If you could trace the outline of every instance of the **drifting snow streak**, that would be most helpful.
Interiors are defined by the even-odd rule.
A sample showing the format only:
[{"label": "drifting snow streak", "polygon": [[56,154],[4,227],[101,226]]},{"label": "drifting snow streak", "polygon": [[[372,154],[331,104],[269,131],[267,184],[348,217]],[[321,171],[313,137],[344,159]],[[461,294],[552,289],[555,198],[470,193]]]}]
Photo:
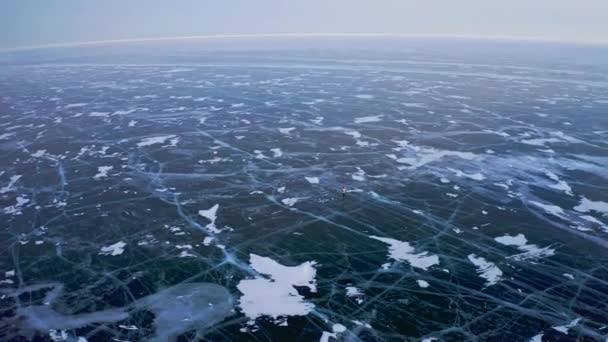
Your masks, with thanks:
[{"label": "drifting snow streak", "polygon": [[169,135],[165,136],[153,137],[143,139],[141,142],[137,143],[137,146],[140,147],[150,146],[152,145],[165,143],[168,140],[176,138],[176,136],[174,135]]}]

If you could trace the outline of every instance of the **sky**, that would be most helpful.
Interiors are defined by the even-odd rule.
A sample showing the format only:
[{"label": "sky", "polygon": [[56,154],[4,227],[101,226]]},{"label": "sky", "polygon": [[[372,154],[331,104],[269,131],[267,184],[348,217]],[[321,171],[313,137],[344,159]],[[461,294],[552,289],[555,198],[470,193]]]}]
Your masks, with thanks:
[{"label": "sky", "polygon": [[384,33],[412,35],[469,36],[527,38],[596,43],[608,43],[608,0],[360,0],[172,0],[1,0],[0,5],[0,49],[93,41],[207,35],[258,34]]}]

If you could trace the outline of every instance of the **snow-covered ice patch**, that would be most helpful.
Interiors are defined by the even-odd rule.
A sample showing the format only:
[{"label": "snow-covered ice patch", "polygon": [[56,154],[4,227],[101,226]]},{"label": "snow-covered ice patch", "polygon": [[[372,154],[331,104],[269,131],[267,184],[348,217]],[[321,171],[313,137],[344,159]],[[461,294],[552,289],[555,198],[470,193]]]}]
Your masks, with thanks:
[{"label": "snow-covered ice patch", "polygon": [[528,202],[542,209],[546,212],[555,216],[562,218],[564,218],[563,214],[565,214],[562,208],[558,206],[555,205],[545,204],[535,201],[530,201]]},{"label": "snow-covered ice patch", "polygon": [[22,214],[21,209],[24,205],[30,202],[30,200],[24,197],[18,196],[16,199],[16,204],[4,208],[4,213],[7,214],[16,215],[20,215]]},{"label": "snow-covered ice patch", "polygon": [[580,203],[575,208],[574,206],[574,210],[585,213],[591,211],[595,211],[599,213],[608,214],[608,203],[600,201],[593,201],[588,199],[584,197],[582,197]]},{"label": "snow-covered ice patch", "polygon": [[214,233],[219,233],[220,231],[216,226],[217,212],[219,208],[219,204],[214,204],[211,208],[204,210],[199,210],[198,213],[201,216],[209,220],[211,222],[204,227],[208,229],[208,230]]},{"label": "snow-covered ice patch", "polygon": [[99,167],[98,168],[98,172],[99,173],[95,174],[93,178],[96,179],[103,178],[108,176],[108,172],[112,170],[113,168],[113,166],[101,166]]},{"label": "snow-covered ice patch", "polygon": [[137,147],[142,147],[165,143],[168,140],[176,138],[176,135],[165,135],[167,136],[163,136],[144,138],[141,142],[137,143]]},{"label": "snow-covered ice patch", "polygon": [[360,181],[365,181],[365,170],[364,172],[361,168],[357,167],[358,171],[357,172],[352,174],[351,176],[353,180]]},{"label": "snow-covered ice patch", "polygon": [[527,244],[528,241],[524,235],[520,233],[514,236],[506,235],[499,237],[494,238],[499,243],[508,246],[515,246],[524,253],[513,255],[507,258],[520,261],[527,260],[534,260],[545,257],[551,256],[555,254],[555,250],[549,247],[541,248],[534,244]]},{"label": "snow-covered ice patch", "polygon": [[428,282],[424,280],[417,280],[417,282],[418,286],[422,288],[426,288],[430,286]]},{"label": "snow-covered ice patch", "polygon": [[347,286],[346,289],[346,295],[349,297],[354,297],[361,296],[362,294],[361,290],[359,288],[352,286]]},{"label": "snow-covered ice patch", "polygon": [[280,128],[278,129],[280,133],[284,134],[288,134],[292,131],[295,130],[295,127],[289,127],[287,128]]},{"label": "snow-covered ice patch", "polygon": [[463,172],[463,171],[451,168],[449,168],[447,169],[451,171],[458,177],[463,177],[479,181],[481,181],[485,179],[485,176],[482,174],[478,172],[473,174],[468,174]]},{"label": "snow-covered ice patch", "polygon": [[427,164],[438,161],[446,157],[456,157],[467,160],[472,160],[478,158],[476,154],[469,152],[463,152],[444,150],[439,150],[432,148],[423,148],[415,147],[416,155],[411,157],[403,157],[399,158],[393,154],[387,154],[386,156],[394,160],[399,163],[409,165],[409,168],[414,169],[418,168]]},{"label": "snow-covered ice patch", "polygon": [[240,281],[237,286],[238,290],[243,294],[239,301],[239,306],[244,314],[252,320],[262,316],[268,316],[274,318],[276,322],[280,317],[289,316],[305,316],[314,309],[314,304],[306,301],[303,296],[299,294],[295,287],[308,287],[311,292],[316,292],[316,270],[314,261],[308,261],[296,266],[283,266],[271,258],[250,254],[250,264],[252,268],[261,274],[253,279],[245,279]]},{"label": "snow-covered ice patch", "polygon": [[0,194],[3,194],[8,192],[11,191],[12,187],[22,176],[20,175],[13,175],[15,176],[11,176],[9,182],[7,186],[0,188]]},{"label": "snow-covered ice patch", "polygon": [[486,280],[486,286],[490,286],[496,284],[500,279],[503,273],[494,263],[488,261],[482,257],[478,257],[474,254],[468,255],[468,260],[476,266],[478,275]]},{"label": "snow-covered ice patch", "polygon": [[573,275],[569,273],[564,273],[561,275],[568,279],[573,280],[575,279]]},{"label": "snow-covered ice patch", "polygon": [[94,117],[102,117],[106,118],[111,114],[108,112],[91,112],[89,115],[89,116]]},{"label": "snow-covered ice patch", "polygon": [[425,270],[434,265],[439,265],[439,259],[437,255],[431,254],[425,251],[416,254],[415,248],[411,246],[408,242],[401,241],[389,238],[385,238],[376,236],[368,236],[371,238],[382,242],[389,245],[389,258],[398,261],[406,261],[413,267],[419,268]]},{"label": "snow-covered ice patch", "polygon": [[341,333],[346,331],[346,327],[344,325],[340,324],[334,324],[332,327],[332,332],[323,331],[320,339],[319,342],[329,342],[329,338],[331,337],[334,339],[338,339],[338,335]]},{"label": "snow-covered ice patch", "polygon": [[553,329],[564,334],[568,334],[568,330],[577,325],[580,320],[580,318],[576,318],[569,323],[565,325],[559,326],[555,326],[551,328]]},{"label": "snow-covered ice patch", "polygon": [[14,135],[16,134],[13,132],[9,132],[11,133],[6,133],[0,134],[0,140],[5,140]]},{"label": "snow-covered ice patch", "polygon": [[296,204],[302,198],[294,197],[292,198],[286,198],[281,200],[281,202],[285,205],[290,206],[290,207]]},{"label": "snow-covered ice patch", "polygon": [[44,156],[46,152],[46,150],[37,150],[36,152],[31,154],[31,156],[35,158],[39,158]]},{"label": "snow-covered ice patch", "polygon": [[280,157],[284,154],[283,153],[280,148],[273,148],[269,150],[272,152],[273,152],[275,159],[276,157]]},{"label": "snow-covered ice patch", "polygon": [[121,255],[124,251],[124,247],[126,246],[126,242],[120,241],[116,243],[108,246],[102,247],[99,253],[101,255],[108,255],[112,256]]},{"label": "snow-covered ice patch", "polygon": [[319,184],[319,178],[317,177],[305,177],[306,180],[311,184]]},{"label": "snow-covered ice patch", "polygon": [[351,136],[356,139],[362,138],[361,137],[361,133],[357,131],[345,131],[344,133]]},{"label": "snow-covered ice patch", "polygon": [[265,156],[262,151],[258,150],[255,150],[253,151],[255,155],[256,160],[257,159],[266,159],[269,158]]},{"label": "snow-covered ice patch", "polygon": [[549,185],[551,188],[562,191],[569,195],[573,195],[571,187],[564,181],[560,179],[557,175],[551,172],[548,171],[544,173],[548,176],[548,177],[556,182],[557,183]]},{"label": "snow-covered ice patch", "polygon": [[354,119],[354,122],[357,124],[373,122],[378,122],[382,120],[383,115],[375,115],[377,116],[358,117]]}]

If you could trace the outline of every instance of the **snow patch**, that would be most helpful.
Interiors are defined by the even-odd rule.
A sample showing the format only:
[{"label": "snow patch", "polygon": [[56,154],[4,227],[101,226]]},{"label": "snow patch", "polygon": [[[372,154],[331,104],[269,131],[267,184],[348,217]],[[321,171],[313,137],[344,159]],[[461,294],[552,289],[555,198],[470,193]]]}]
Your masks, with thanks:
[{"label": "snow patch", "polygon": [[524,235],[520,233],[514,236],[506,235],[499,237],[494,238],[499,243],[508,246],[515,246],[524,253],[514,255],[507,258],[519,261],[528,260],[534,260],[545,257],[551,256],[555,254],[555,250],[549,247],[541,248],[534,244],[527,244],[527,240]]},{"label": "snow patch", "polygon": [[354,119],[354,122],[357,124],[373,122],[378,122],[382,120],[383,115],[377,115],[375,116],[359,117]]},{"label": "snow patch", "polygon": [[165,143],[168,140],[176,138],[176,135],[169,135],[165,136],[162,136],[146,138],[141,141],[141,142],[137,143],[137,146],[140,147],[150,146],[152,145]]},{"label": "snow patch", "polygon": [[319,184],[319,178],[317,177],[305,177],[306,180],[311,184]]},{"label": "snow patch", "polygon": [[253,279],[241,280],[236,287],[243,294],[239,301],[239,306],[244,314],[252,320],[262,316],[268,316],[274,318],[277,323],[280,317],[289,316],[305,316],[314,309],[314,304],[305,301],[304,297],[298,293],[295,286],[306,287],[312,292],[316,292],[316,270],[314,261],[308,261],[296,266],[285,266],[267,257],[250,254],[250,266],[260,274]]},{"label": "snow patch", "polygon": [[417,280],[417,284],[422,288],[426,288],[430,286],[430,285],[427,281],[423,280]]},{"label": "snow patch", "polygon": [[608,203],[600,201],[593,201],[588,199],[584,197],[583,196],[579,204],[573,209],[580,212],[584,212],[595,211],[599,213],[608,214]]},{"label": "snow patch", "polygon": [[100,252],[98,253],[101,255],[108,255],[112,256],[121,255],[124,251],[124,247],[126,246],[126,242],[120,241],[116,243],[108,246],[102,247]]},{"label": "snow patch", "polygon": [[389,258],[398,261],[406,261],[413,267],[419,268],[425,270],[434,265],[439,265],[439,259],[437,255],[430,254],[426,251],[418,253],[415,252],[415,248],[411,246],[408,242],[401,241],[389,238],[385,238],[376,236],[368,236],[371,238],[382,242],[389,245]]},{"label": "snow patch", "polygon": [[496,284],[500,279],[503,273],[494,263],[488,261],[482,257],[478,257],[474,254],[468,255],[468,260],[476,266],[478,275],[486,280],[485,286],[490,286]]},{"label": "snow patch", "polygon": [[99,167],[98,168],[98,173],[92,178],[96,179],[103,178],[108,176],[108,172],[112,170],[113,168],[113,166],[101,166]]},{"label": "snow patch", "polygon": [[219,208],[219,204],[214,204],[211,208],[204,210],[199,210],[198,213],[201,216],[209,220],[211,222],[204,227],[208,229],[208,230],[214,233],[219,233],[220,231],[216,226],[215,222],[217,218],[217,212]]}]

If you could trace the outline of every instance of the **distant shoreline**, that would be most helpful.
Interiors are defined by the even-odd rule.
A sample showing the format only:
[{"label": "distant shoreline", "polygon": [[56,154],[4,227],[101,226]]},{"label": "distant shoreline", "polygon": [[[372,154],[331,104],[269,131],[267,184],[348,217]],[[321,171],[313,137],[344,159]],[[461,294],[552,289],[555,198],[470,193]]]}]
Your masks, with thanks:
[{"label": "distant shoreline", "polygon": [[418,34],[396,33],[270,33],[268,34],[230,34],[183,36],[171,37],[137,38],[75,42],[60,43],[31,46],[20,46],[0,49],[0,53],[6,53],[41,49],[64,48],[132,43],[165,42],[208,40],[206,41],[228,39],[228,40],[245,39],[269,39],[292,38],[349,39],[381,38],[398,39],[431,39],[435,40],[440,39],[478,41],[507,42],[561,44],[595,47],[608,47],[608,41],[589,41],[563,40],[541,37],[501,36],[490,36],[458,34]]}]

